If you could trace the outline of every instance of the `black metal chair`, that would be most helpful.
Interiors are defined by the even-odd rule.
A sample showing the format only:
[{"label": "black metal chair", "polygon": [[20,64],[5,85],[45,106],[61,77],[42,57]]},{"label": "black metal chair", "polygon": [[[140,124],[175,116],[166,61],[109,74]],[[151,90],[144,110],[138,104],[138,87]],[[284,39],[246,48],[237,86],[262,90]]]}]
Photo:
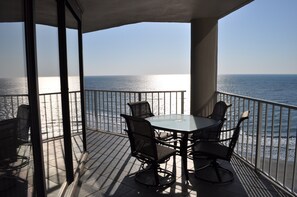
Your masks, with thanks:
[{"label": "black metal chair", "polygon": [[[146,118],[154,116],[154,115],[151,110],[150,104],[146,101],[137,101],[139,102],[135,102],[127,103],[131,110],[132,116],[142,118]],[[161,140],[165,140],[165,141],[173,139],[173,137],[174,137],[172,133],[164,131],[160,131],[156,130],[155,131],[157,135],[156,137]]]},{"label": "black metal chair", "polygon": [[15,118],[0,121],[0,182],[1,186],[0,187],[0,191],[8,188],[14,185],[16,178],[14,174],[16,171],[24,167],[29,164],[29,157],[17,154],[18,147],[24,144],[29,142],[29,125],[30,127],[29,120],[29,105],[20,105],[18,108],[17,117]]},{"label": "black metal chair", "polygon": [[213,109],[213,111],[208,117],[212,119],[219,120],[223,120],[221,121],[225,120],[225,114],[228,108],[232,106],[232,104],[228,104],[223,101],[218,101],[215,105]]},{"label": "black metal chair", "polygon": [[240,131],[240,126],[243,121],[247,119],[249,115],[249,111],[242,112],[242,114],[235,128],[227,130],[223,130],[220,132],[233,132],[232,137],[228,138],[221,139],[217,141],[206,141],[197,143],[193,148],[193,153],[194,162],[196,161],[198,162],[205,159],[212,161],[207,165],[197,169],[195,169],[195,176],[199,179],[210,182],[215,183],[224,183],[232,181],[234,178],[233,173],[229,170],[221,166],[217,161],[219,159],[224,160],[230,162],[232,154],[233,154],[234,148],[238,139]]},{"label": "black metal chair", "polygon": [[25,144],[30,143],[29,135],[30,121],[30,110],[29,105],[28,105],[23,104],[18,107],[17,118],[17,136],[18,144],[19,146]]},{"label": "black metal chair", "polygon": [[225,115],[227,110],[231,105],[232,104],[227,104],[223,101],[220,101],[216,103],[211,114],[208,116],[206,117],[219,121],[221,121],[220,124],[219,124],[214,127],[207,128],[193,133],[192,137],[190,138],[194,141],[198,140],[201,141],[218,140],[219,138],[220,132],[225,120]]},{"label": "black metal chair", "polygon": [[139,183],[149,186],[165,187],[175,182],[175,174],[165,169],[160,168],[160,164],[165,162],[169,160],[171,156],[176,155],[176,150],[163,145],[159,144],[159,140],[155,138],[155,133],[150,123],[146,119],[121,114],[121,116],[125,118],[127,125],[127,131],[131,147],[131,155],[137,158],[141,163],[140,169],[135,176],[135,180]]}]

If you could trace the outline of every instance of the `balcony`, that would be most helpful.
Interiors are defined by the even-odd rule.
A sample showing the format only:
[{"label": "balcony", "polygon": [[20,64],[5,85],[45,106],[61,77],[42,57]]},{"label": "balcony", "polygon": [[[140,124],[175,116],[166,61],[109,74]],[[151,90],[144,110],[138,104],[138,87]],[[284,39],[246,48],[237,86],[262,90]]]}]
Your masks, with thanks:
[{"label": "balcony", "polygon": [[[189,180],[188,184],[184,183],[184,179],[181,168],[181,160],[180,156],[173,157],[166,165],[161,166],[176,173],[176,183],[170,187],[163,189],[159,189],[146,187],[135,182],[133,175],[139,168],[140,164],[136,159],[130,156],[130,144],[128,138],[122,135],[88,130],[87,140],[89,151],[89,157],[85,166],[86,170],[80,180],[80,184],[78,196],[155,196],[219,196],[245,196],[281,196],[286,194],[268,181],[262,176],[257,173],[251,168],[243,163],[238,157],[233,157],[232,162],[232,167],[226,163],[222,165],[233,170],[236,174],[235,180],[230,184],[217,185],[206,183],[195,178],[194,173],[190,171]],[[194,167],[192,160],[189,160],[189,167],[192,171]]]},{"label": "balcony", "polygon": [[[224,185],[211,185],[197,180],[191,171],[189,183],[185,184],[182,174],[180,157],[176,156],[164,167],[174,171],[177,179],[176,183],[170,187],[163,190],[158,190],[141,186],[134,182],[133,175],[139,168],[139,162],[130,156],[129,140],[123,131],[126,123],[120,118],[121,113],[130,113],[126,103],[141,100],[149,100],[155,114],[185,113],[185,91],[132,92],[116,91],[85,90],[87,134],[87,149],[89,154],[84,171],[80,172],[81,176],[78,183],[79,189],[79,196],[94,195],[132,196],[141,195],[168,195],[215,196],[219,193],[228,196],[258,196],[261,192],[262,196],[269,196],[296,195],[296,123],[297,107],[220,92],[215,95],[217,99],[232,103],[232,107],[227,112],[225,128],[232,128],[237,120],[236,118],[242,111],[250,110],[250,120],[242,127],[241,134],[236,149],[236,153],[232,159],[231,164],[222,163],[227,167],[233,170],[236,175],[234,183]],[[64,150],[62,136],[61,124],[55,104],[59,103],[58,94],[40,94],[44,157],[47,190],[48,196],[56,196],[65,182]],[[80,106],[76,96],[77,92],[72,92],[70,97],[71,105],[73,163],[75,168],[80,165],[81,158],[83,153],[81,132],[80,115],[75,113]],[[31,193],[33,189],[33,184],[32,172],[33,164],[31,159],[30,164],[17,173],[23,182],[15,190],[6,192]],[[18,99],[26,100],[26,96],[7,96],[0,98],[11,106],[16,106]],[[23,146],[18,153],[27,156],[31,154],[32,146]],[[212,109],[211,102],[204,110],[201,115],[209,114]],[[189,159],[189,171],[194,169],[193,161]]]}]

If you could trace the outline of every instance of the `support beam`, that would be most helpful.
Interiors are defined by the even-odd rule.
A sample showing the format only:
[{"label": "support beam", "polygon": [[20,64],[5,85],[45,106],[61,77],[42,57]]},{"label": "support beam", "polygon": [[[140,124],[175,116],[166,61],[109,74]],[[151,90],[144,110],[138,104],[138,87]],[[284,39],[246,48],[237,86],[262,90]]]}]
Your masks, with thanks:
[{"label": "support beam", "polygon": [[65,14],[66,4],[66,0],[57,0],[58,8],[58,20],[59,28],[58,26],[59,42],[59,63],[60,73],[61,93],[61,97],[62,109],[64,141],[65,157],[66,177],[68,184],[72,183],[74,179],[73,161],[72,152],[71,129],[70,120],[69,97],[68,71],[67,59],[66,26],[66,19]]},{"label": "support beam", "polygon": [[191,22],[191,114],[202,115],[208,115],[208,108],[212,108],[213,105],[216,101],[215,94],[217,87],[217,58],[218,36],[218,20],[213,18],[209,18],[205,19],[196,19]]},{"label": "support beam", "polygon": [[34,170],[33,179],[34,186],[33,191],[34,192],[33,196],[43,197],[46,196],[46,189],[44,167],[44,162],[42,141],[41,126],[39,106],[39,99],[38,76],[38,71],[36,55],[36,37],[35,14],[35,0],[28,0],[24,2],[25,4],[25,32],[26,52],[27,68],[28,90],[30,110],[31,138],[33,153]]}]

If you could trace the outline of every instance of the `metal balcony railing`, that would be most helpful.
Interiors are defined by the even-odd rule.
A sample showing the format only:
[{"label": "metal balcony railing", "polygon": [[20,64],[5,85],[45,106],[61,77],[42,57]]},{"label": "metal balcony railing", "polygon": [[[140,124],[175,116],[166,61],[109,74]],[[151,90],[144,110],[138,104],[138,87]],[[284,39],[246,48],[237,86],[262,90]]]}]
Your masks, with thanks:
[{"label": "metal balcony railing", "polygon": [[[61,97],[61,93],[47,93],[45,94],[40,94],[39,101],[40,99],[40,112],[41,124],[42,140],[50,140],[59,137],[63,136],[62,114]],[[18,106],[22,104],[28,104],[28,95],[25,94],[21,95],[0,95],[0,120],[8,119],[16,117],[17,113]],[[70,110],[71,130],[72,134],[81,133],[82,129],[80,109],[80,91],[69,92],[69,98],[70,102],[69,104]]]},{"label": "metal balcony railing", "polygon": [[236,153],[245,161],[253,167],[257,171],[261,172],[265,175],[272,181],[276,183],[290,192],[296,195],[297,189],[297,160],[297,145],[296,141],[297,131],[297,107],[248,97],[222,92],[217,92],[217,100],[222,100],[229,103],[232,103],[232,107],[227,111],[225,127],[230,128],[235,126],[238,117],[241,112],[248,110],[250,111],[250,117],[246,124],[242,128],[241,134],[236,149]]},{"label": "metal balcony railing", "polygon": [[[223,127],[230,128],[234,127],[241,112],[248,110],[250,111],[250,119],[244,123],[241,129],[241,134],[235,152],[240,158],[251,166],[257,171],[262,173],[269,179],[281,187],[295,195],[297,192],[297,145],[296,141],[297,131],[297,107],[259,99],[222,92],[216,92],[216,100],[222,100],[233,105],[228,110],[226,114],[227,120]],[[120,113],[131,114],[126,103],[143,100],[147,100],[150,104],[155,115],[164,114],[169,114],[184,113],[185,107],[185,91],[118,91],[96,90],[85,90],[85,102],[86,124],[89,129],[98,130],[123,134],[123,130],[125,123],[120,117]],[[58,137],[63,135],[60,93],[40,94],[40,108],[43,139],[49,139]],[[0,97],[0,120],[15,117],[18,105],[28,102],[27,95],[5,95]],[[80,97],[80,92],[70,92],[70,99],[71,127],[73,133],[81,131]],[[212,107],[210,105],[204,108],[204,114],[211,113]]]},{"label": "metal balcony railing", "polygon": [[86,112],[86,124],[89,129],[93,129],[98,130],[118,133],[123,135],[123,128],[125,128],[125,123],[120,116],[121,113],[130,114],[130,110],[127,105],[128,102],[134,102],[144,100],[148,101],[150,103],[152,111],[155,115],[165,114],[180,113],[184,113],[184,95],[185,91],[119,91],[97,90],[85,90]]}]

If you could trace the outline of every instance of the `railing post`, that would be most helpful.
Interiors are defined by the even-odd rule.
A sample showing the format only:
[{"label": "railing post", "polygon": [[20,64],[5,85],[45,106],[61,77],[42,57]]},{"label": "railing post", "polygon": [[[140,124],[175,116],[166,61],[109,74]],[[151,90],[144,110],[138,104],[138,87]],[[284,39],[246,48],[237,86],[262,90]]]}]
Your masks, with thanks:
[{"label": "railing post", "polygon": [[141,96],[141,92],[139,92],[138,95],[138,101],[141,101],[142,100]]},{"label": "railing post", "polygon": [[261,137],[262,121],[262,116],[263,106],[262,102],[259,101],[258,103],[257,120],[257,125],[256,142],[256,148],[255,165],[255,170],[260,169],[260,165],[261,161],[260,163],[261,147]]},{"label": "railing post", "polygon": [[95,119],[95,125],[96,123],[95,127],[97,131],[98,129],[98,119],[97,104],[97,91],[93,91],[94,95],[93,99],[94,97],[94,105]]},{"label": "railing post", "polygon": [[184,93],[185,92],[181,91],[181,114],[184,114]]}]

